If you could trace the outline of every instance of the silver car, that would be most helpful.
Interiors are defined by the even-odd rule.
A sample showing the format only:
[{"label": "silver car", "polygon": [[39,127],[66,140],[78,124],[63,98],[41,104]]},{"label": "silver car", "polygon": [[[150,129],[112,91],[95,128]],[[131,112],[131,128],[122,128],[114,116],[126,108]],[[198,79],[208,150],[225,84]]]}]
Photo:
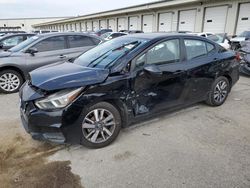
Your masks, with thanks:
[{"label": "silver car", "polygon": [[36,68],[58,62],[58,63],[68,61],[77,57],[84,52],[98,45],[103,40],[95,36],[78,33],[70,33],[51,33],[34,36],[7,51],[0,53],[0,92],[5,93],[13,93],[18,91],[22,84],[28,77],[28,73]]}]

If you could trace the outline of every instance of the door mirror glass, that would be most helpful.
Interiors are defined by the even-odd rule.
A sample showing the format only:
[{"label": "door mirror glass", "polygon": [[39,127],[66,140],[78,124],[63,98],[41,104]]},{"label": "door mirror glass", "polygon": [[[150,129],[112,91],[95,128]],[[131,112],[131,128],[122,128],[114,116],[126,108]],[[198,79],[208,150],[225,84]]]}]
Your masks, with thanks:
[{"label": "door mirror glass", "polygon": [[26,53],[31,53],[29,54],[33,55],[38,52],[37,48],[31,47],[33,48],[28,48],[30,49],[26,50]]},{"label": "door mirror glass", "polygon": [[150,65],[148,65],[144,67],[144,71],[153,75],[162,75],[162,71],[158,68],[159,67],[153,64]]}]

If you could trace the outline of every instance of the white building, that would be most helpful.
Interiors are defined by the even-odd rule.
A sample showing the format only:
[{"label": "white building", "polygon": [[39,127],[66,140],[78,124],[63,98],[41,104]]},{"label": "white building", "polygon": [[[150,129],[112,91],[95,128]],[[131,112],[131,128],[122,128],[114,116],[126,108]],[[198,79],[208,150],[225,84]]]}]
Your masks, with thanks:
[{"label": "white building", "polygon": [[185,31],[200,32],[208,32],[221,33],[225,32],[230,35],[237,34],[245,30],[250,29],[250,0],[165,0],[124,8],[91,14],[61,20],[38,24],[33,25],[35,28],[43,30],[53,29],[63,31],[67,31],[71,30],[78,31],[88,31],[104,28],[110,28],[115,31],[124,30],[142,30],[145,32],[164,32],[181,30]]},{"label": "white building", "polygon": [[67,17],[47,17],[45,18],[18,18],[4,19],[0,19],[0,31],[15,30],[24,31],[28,32],[34,30],[34,29],[32,26],[32,25],[41,23],[54,21],[64,19]]}]

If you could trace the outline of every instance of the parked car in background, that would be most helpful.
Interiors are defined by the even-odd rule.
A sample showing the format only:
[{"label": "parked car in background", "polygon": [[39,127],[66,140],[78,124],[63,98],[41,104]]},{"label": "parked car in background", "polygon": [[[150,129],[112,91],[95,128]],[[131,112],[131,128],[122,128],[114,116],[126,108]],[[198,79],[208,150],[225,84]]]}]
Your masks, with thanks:
[{"label": "parked car in background", "polygon": [[187,34],[192,34],[197,36],[206,37],[213,35],[214,35],[214,33],[208,32],[203,32],[199,33],[189,33]]},{"label": "parked car in background", "polygon": [[238,50],[240,47],[240,42],[248,40],[250,40],[250,31],[245,31],[243,32],[239,35],[235,37],[230,40],[231,42],[231,46],[233,50]]},{"label": "parked car in background", "polygon": [[0,37],[5,35],[8,34],[12,34],[23,33],[27,33],[24,31],[0,31]]},{"label": "parked car in background", "polygon": [[40,34],[48,33],[55,32],[59,32],[55,30],[36,30],[34,31],[33,32],[33,33]]},{"label": "parked car in background", "polygon": [[80,33],[70,33],[52,33],[37,35],[30,38],[16,46],[6,51],[0,53],[0,92],[6,93],[10,93],[17,92],[21,86],[24,81],[28,78],[28,73],[33,70],[39,67],[46,65],[52,64],[58,62],[64,62],[77,57],[84,52],[97,45],[103,40],[98,37],[87,35]]},{"label": "parked car in background", "polygon": [[128,34],[130,34],[143,33],[145,33],[143,31],[139,30],[130,30],[129,29]]},{"label": "parked car in background", "polygon": [[128,35],[126,33],[118,32],[108,32],[102,35],[101,36],[102,39],[106,41],[116,38],[121,36]]},{"label": "parked car in background", "polygon": [[113,32],[112,29],[101,29],[94,32],[94,34],[98,36],[100,36],[104,34],[105,33],[109,32]]},{"label": "parked car in background", "polygon": [[152,117],[159,112],[171,110],[203,101],[212,106],[219,106],[224,103],[233,86],[239,78],[239,65],[234,52],[226,50],[216,43],[205,38],[190,35],[155,33],[129,35],[108,41],[84,53],[72,63],[66,62],[62,64],[39,68],[30,73],[30,80],[24,84],[20,92],[21,105],[20,109],[22,122],[25,129],[34,139],[47,140],[63,143],[68,142],[76,142],[92,148],[99,148],[109,145],[118,135],[121,128],[139,120],[145,120],[145,118]]},{"label": "parked car in background", "polygon": [[208,36],[207,38],[219,44],[226,49],[230,49],[231,47],[231,42],[226,33],[222,33],[220,34],[216,34]]},{"label": "parked car in background", "polygon": [[29,38],[35,35],[36,34],[20,33],[18,34],[8,34],[4,36],[1,38],[0,39],[0,51],[3,50],[7,50],[15,46]]}]

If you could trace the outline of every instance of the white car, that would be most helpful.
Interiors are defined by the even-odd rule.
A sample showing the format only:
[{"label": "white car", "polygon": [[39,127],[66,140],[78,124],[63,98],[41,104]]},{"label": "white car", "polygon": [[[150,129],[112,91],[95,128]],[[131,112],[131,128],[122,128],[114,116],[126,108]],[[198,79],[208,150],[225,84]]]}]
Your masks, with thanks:
[{"label": "white car", "polygon": [[236,50],[240,48],[240,43],[247,40],[250,40],[250,31],[245,31],[243,32],[239,35],[238,36],[233,38],[230,40],[232,44],[232,49],[235,50]]},{"label": "white car", "polygon": [[214,33],[208,32],[203,32],[199,33],[187,33],[190,34],[198,36],[207,37],[213,35],[214,35]]},{"label": "white car", "polygon": [[220,34],[216,34],[208,36],[207,38],[219,44],[226,49],[230,49],[231,47],[230,42],[231,44],[231,42],[227,36],[227,35],[226,33],[222,33]]},{"label": "white car", "polygon": [[99,36],[106,41],[116,38],[122,36],[127,35],[127,33],[119,32],[108,32],[106,33],[102,34],[104,35]]}]

